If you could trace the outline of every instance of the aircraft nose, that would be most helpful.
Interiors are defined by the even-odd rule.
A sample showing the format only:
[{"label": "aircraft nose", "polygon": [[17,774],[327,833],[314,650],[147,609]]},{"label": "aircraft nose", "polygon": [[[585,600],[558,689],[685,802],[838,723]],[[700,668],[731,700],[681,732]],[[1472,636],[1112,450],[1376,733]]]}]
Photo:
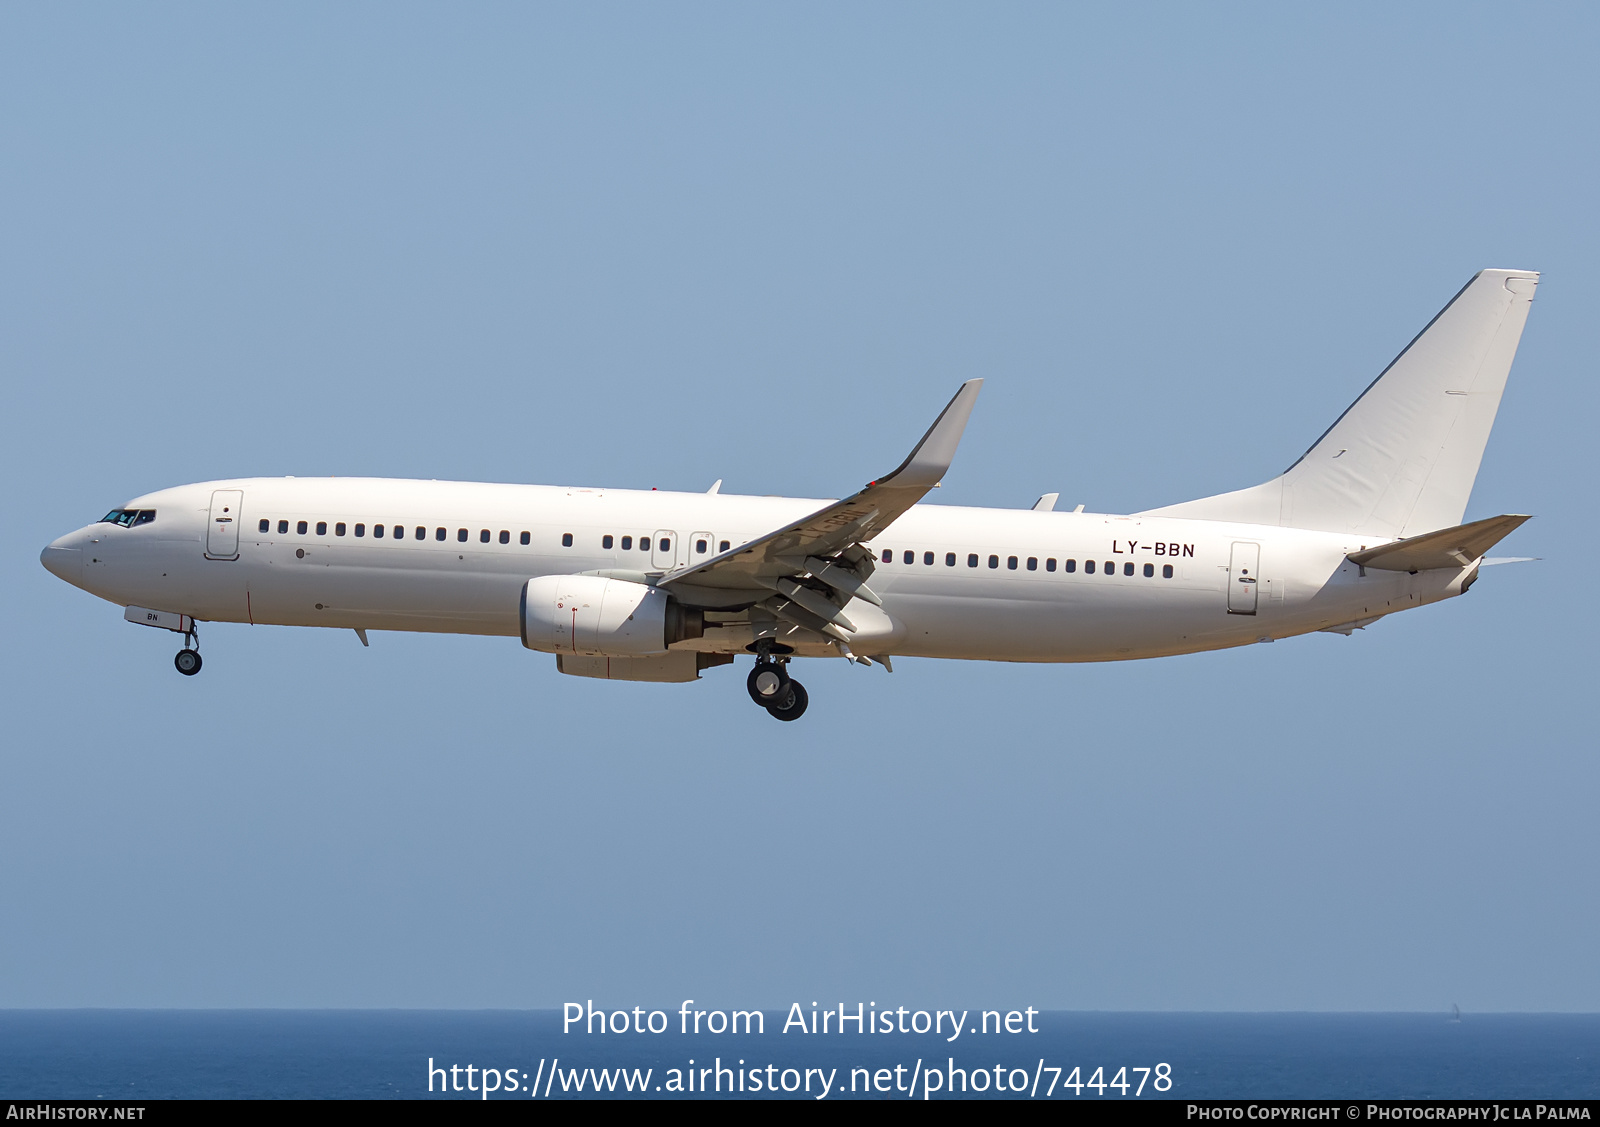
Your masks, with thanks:
[{"label": "aircraft nose", "polygon": [[82,553],[79,548],[66,546],[73,538],[69,536],[60,538],[42,550],[40,559],[43,566],[59,578],[76,586],[80,581],[82,569]]}]

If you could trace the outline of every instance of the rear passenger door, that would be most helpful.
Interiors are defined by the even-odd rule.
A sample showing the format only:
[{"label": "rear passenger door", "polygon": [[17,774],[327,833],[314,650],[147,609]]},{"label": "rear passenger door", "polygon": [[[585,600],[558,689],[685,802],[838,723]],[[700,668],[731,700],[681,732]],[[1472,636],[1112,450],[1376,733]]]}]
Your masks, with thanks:
[{"label": "rear passenger door", "polygon": [[1230,614],[1254,615],[1257,611],[1258,593],[1258,572],[1260,544],[1236,541],[1232,547],[1229,574],[1227,608]]}]

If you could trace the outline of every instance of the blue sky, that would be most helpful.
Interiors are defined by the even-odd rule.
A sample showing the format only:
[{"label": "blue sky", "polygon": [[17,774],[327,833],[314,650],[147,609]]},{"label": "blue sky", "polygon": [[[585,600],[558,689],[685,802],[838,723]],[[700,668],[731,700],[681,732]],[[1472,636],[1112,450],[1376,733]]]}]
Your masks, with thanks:
[{"label": "blue sky", "polygon": [[[1584,5],[1117,6],[1013,5],[156,5],[135,8],[10,5],[0,13],[0,406],[8,422],[0,571],[13,602],[0,663],[6,735],[0,757],[0,1006],[552,1006],[561,1003],[786,1005],[797,998],[1082,1009],[1599,1009],[1593,564],[1598,18]],[[1157,662],[1073,667],[899,661],[895,671],[808,667],[812,711],[797,725],[772,724],[726,668],[691,686],[608,685],[567,678],[511,640],[336,633],[218,625],[205,631],[205,674],[177,677],[171,636],[137,628],[37,565],[39,547],[134,495],[170,484],[245,474],[399,476],[836,495],[895,465],[962,379],[989,381],[939,502],[1024,507],[1046,490],[1101,511],[1128,511],[1256,483],[1285,468],[1478,268],[1537,268],[1545,276],[1467,517],[1536,513],[1504,548],[1543,562],[1488,571],[1468,598],[1337,635]]]}]

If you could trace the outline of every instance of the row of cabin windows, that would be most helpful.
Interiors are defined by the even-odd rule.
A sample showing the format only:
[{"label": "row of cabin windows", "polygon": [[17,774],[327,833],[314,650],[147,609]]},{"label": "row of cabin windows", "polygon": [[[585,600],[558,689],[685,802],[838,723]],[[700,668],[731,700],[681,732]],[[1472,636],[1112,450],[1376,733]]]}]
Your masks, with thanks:
[{"label": "row of cabin windows", "polygon": [[[1062,572],[1071,573],[1078,571],[1078,560],[1067,559],[1059,564]],[[1098,568],[1104,574],[1109,576],[1117,574],[1117,562],[1105,561]],[[991,553],[986,560],[989,569],[1000,569],[1002,557]],[[1129,577],[1136,575],[1136,563],[1127,561],[1122,564],[1122,574]],[[958,560],[957,552],[946,552],[944,558],[945,567],[956,567]],[[980,554],[971,552],[966,558],[967,568],[980,567]],[[926,566],[935,565],[936,555],[933,551],[922,552],[922,563]],[[887,564],[894,563],[895,554],[892,549],[882,549],[881,562]],[[1058,560],[1052,557],[1044,559],[1045,572],[1057,572]],[[1082,567],[1086,574],[1096,574],[1097,560],[1085,560]],[[1146,563],[1142,565],[1142,576],[1152,578],[1156,575],[1154,563]],[[905,550],[902,557],[904,564],[916,564],[917,555],[915,551]],[[1019,556],[1007,556],[1005,565],[1008,570],[1018,570]],[[1026,558],[1026,570],[1038,571],[1040,562],[1038,557]],[[1162,578],[1174,578],[1173,564],[1163,564],[1161,570]]]},{"label": "row of cabin windows", "polygon": [[[371,536],[376,539],[386,538],[403,539],[407,538],[407,526],[400,524],[389,526],[380,523],[371,525]],[[343,538],[350,530],[357,539],[368,536],[368,526],[364,523],[355,523],[352,531],[345,522],[333,523],[333,535]],[[482,529],[477,536],[481,543],[488,544],[497,538],[500,544],[510,544],[512,532],[502,529],[497,537],[488,529]],[[308,520],[295,521],[295,534],[306,535],[311,530]],[[414,540],[427,540],[429,530],[424,526],[414,526]],[[324,536],[330,531],[328,522],[320,521],[315,523],[315,535]],[[436,541],[448,540],[448,529],[436,526],[433,534]],[[456,541],[464,543],[469,540],[469,529],[459,527],[456,531]],[[277,523],[277,533],[286,535],[290,530],[290,521],[281,519]],[[263,517],[258,526],[260,533],[270,533],[272,521]],[[531,532],[521,531],[519,541],[524,546],[531,544]],[[563,543],[570,546],[572,534],[564,534]]]},{"label": "row of cabin windows", "polygon": [[[626,551],[634,550],[634,537],[626,535],[620,537],[620,544],[617,537],[607,533],[601,537],[601,548],[608,551],[615,549]],[[698,554],[707,554],[710,550],[711,541],[704,537],[697,537],[694,543],[694,551]],[[655,540],[656,551],[671,552],[671,537],[660,537]],[[637,540],[638,551],[648,552],[652,550],[652,538],[648,536],[640,536]],[[730,540],[721,540],[718,552],[727,552],[731,546]],[[562,540],[565,546],[571,546],[570,534]]]},{"label": "row of cabin windows", "polygon": [[[388,533],[384,524],[375,524],[371,526],[371,537],[380,539],[388,535],[395,539],[406,539],[406,526],[396,523]],[[654,538],[655,549],[664,552],[671,551],[671,537]],[[710,549],[710,541],[702,537],[695,540],[695,552],[705,555]],[[638,539],[638,550],[648,552],[652,550],[653,538],[641,535]],[[479,543],[490,544],[495,538],[490,529],[480,529],[478,536]],[[333,524],[333,535],[340,537],[347,535],[348,527],[344,521]],[[634,536],[621,536],[620,543],[621,550],[634,550]],[[306,535],[310,529],[309,521],[302,520],[295,523],[295,534]],[[352,535],[361,539],[367,535],[367,524],[355,523]],[[414,526],[414,540],[426,540],[429,532],[425,526]],[[328,522],[320,521],[315,523],[315,535],[326,536],[329,530]],[[448,540],[448,529],[436,526],[433,539],[440,541]],[[290,521],[281,518],[276,524],[279,535],[289,533]],[[612,534],[602,536],[603,550],[613,550],[615,540]],[[500,530],[497,539],[500,544],[509,544],[512,536],[510,530]],[[457,528],[456,541],[464,543],[469,541],[469,529]],[[263,517],[258,524],[260,533],[270,533],[272,521]],[[562,534],[562,547],[572,547],[574,543],[573,533]],[[519,541],[524,546],[531,544],[531,532],[521,531]],[[731,545],[729,541],[721,540],[719,551],[728,551]]]}]

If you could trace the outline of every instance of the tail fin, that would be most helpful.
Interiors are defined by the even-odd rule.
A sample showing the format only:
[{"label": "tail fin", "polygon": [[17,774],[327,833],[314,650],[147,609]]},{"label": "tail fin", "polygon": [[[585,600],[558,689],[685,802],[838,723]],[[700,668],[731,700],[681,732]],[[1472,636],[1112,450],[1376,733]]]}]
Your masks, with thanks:
[{"label": "tail fin", "polygon": [[1486,269],[1474,277],[1295,464],[1277,478],[1255,487],[1147,511],[1147,515],[1164,515],[1397,537],[1451,527],[1461,523],[1536,287],[1537,272]]}]

